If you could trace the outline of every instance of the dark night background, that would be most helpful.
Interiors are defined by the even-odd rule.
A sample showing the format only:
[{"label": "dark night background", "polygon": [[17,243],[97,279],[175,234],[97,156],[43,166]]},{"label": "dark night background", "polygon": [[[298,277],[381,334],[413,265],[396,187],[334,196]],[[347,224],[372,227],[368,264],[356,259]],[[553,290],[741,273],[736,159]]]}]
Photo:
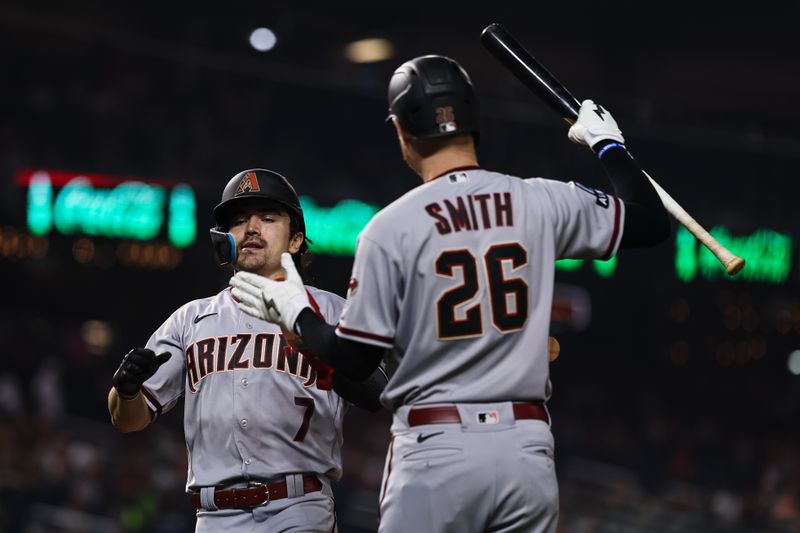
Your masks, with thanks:
[{"label": "dark night background", "polygon": [[[645,6],[642,2],[496,3],[344,0],[340,2],[68,2],[3,0],[0,4],[0,270],[4,284],[0,330],[5,362],[0,368],[0,532],[149,531],[164,533],[193,531],[194,516],[183,495],[186,463],[180,406],[140,434],[120,435],[111,427],[105,404],[111,377],[124,352],[144,341],[176,307],[223,288],[230,273],[216,266],[205,234],[225,182],[240,169],[263,166],[285,174],[299,191],[326,207],[350,197],[383,206],[420,182],[401,160],[393,129],[386,123],[385,89],[392,72],[403,61],[429,52],[452,56],[470,73],[481,100],[481,166],[515,175],[575,179],[606,190],[610,186],[591,152],[566,140],[566,125],[486,52],[477,37],[488,23],[501,22],[580,99],[591,97],[612,111],[638,161],[707,229],[720,224],[739,237],[765,228],[799,239],[800,77],[798,67],[800,1],[741,5],[679,1]],[[800,532],[800,378],[787,369],[790,353],[800,349],[800,275],[797,244],[791,248],[791,269],[782,284],[719,278],[680,282],[674,268],[676,222],[671,239],[654,250],[621,251],[615,275],[602,279],[587,265],[574,272],[558,272],[556,297],[564,306],[589,301],[590,319],[584,326],[562,316],[552,322],[563,351],[551,367],[555,393],[550,402],[562,498],[561,532]],[[125,266],[115,258],[120,241],[91,236],[95,259],[78,262],[75,242],[86,236],[49,233],[45,255],[17,253],[13,240],[26,237],[26,188],[14,182],[19,171],[31,168],[183,182],[195,188],[198,237],[172,269]],[[341,533],[373,531],[390,415],[352,412],[345,422],[345,477],[336,489]],[[316,255],[313,284],[343,295],[352,258]],[[378,36],[394,43],[394,56],[383,61],[356,65],[342,55],[349,41]],[[279,38],[275,49],[261,54],[248,45],[249,32],[260,25],[272,28]],[[110,334],[101,347],[87,345],[87,321]]]}]

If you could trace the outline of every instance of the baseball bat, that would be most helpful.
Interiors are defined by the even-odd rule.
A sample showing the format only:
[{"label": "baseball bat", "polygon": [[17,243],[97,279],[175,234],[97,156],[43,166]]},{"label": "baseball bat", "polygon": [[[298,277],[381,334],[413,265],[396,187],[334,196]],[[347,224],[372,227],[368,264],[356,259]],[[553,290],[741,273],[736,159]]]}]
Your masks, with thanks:
[{"label": "baseball bat", "polygon": [[[480,39],[485,48],[520,80],[525,85],[570,124],[574,123],[577,118],[580,107],[580,103],[567,89],[506,30],[500,24],[492,23],[482,31]],[[722,264],[729,275],[735,275],[745,266],[745,260],[735,255],[721,244],[675,201],[650,175],[643,171],[655,189],[667,211],[705,246],[709,249]]]}]

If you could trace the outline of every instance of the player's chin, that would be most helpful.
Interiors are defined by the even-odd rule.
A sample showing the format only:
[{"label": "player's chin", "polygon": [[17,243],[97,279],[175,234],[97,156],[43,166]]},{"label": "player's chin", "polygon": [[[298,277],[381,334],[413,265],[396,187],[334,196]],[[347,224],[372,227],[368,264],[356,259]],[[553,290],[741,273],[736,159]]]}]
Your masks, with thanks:
[{"label": "player's chin", "polygon": [[236,266],[237,270],[255,273],[259,273],[267,264],[267,260],[262,256],[246,253],[244,254],[240,254],[237,259]]}]

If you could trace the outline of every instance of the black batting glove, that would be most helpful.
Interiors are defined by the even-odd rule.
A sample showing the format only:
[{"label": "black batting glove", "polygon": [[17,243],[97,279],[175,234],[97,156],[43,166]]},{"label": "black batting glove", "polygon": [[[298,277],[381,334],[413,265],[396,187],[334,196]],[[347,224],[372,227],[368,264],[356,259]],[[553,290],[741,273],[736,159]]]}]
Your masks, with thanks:
[{"label": "black batting glove", "polygon": [[138,393],[143,382],[150,378],[162,364],[163,364],[171,357],[171,353],[166,352],[156,355],[152,350],[145,348],[134,348],[125,355],[119,367],[116,371],[112,379],[113,385],[122,397],[132,398]]}]

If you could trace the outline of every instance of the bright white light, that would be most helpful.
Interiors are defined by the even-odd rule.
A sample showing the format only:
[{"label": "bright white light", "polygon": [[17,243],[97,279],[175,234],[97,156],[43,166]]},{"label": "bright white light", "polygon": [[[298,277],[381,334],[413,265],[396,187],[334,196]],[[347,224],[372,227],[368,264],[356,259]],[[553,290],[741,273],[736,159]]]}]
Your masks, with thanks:
[{"label": "bright white light", "polygon": [[249,42],[254,49],[261,52],[265,52],[271,50],[275,45],[277,41],[277,38],[273,31],[265,27],[261,27],[254,30],[250,35]]},{"label": "bright white light", "polygon": [[787,366],[790,372],[795,375],[800,375],[800,350],[793,350],[789,355],[787,361]]},{"label": "bright white light", "polygon": [[349,43],[345,49],[345,55],[348,60],[357,63],[368,63],[382,61],[391,58],[394,53],[394,48],[391,42],[385,39],[375,38],[369,38],[356,41]]}]

